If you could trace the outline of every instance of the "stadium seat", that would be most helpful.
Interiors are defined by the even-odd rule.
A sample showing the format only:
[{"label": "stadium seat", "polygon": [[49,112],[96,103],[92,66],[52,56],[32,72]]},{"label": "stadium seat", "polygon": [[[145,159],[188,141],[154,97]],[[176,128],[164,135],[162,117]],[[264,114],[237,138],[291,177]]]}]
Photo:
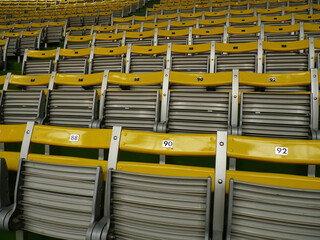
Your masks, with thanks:
[{"label": "stadium seat", "polygon": [[137,46],[129,44],[128,49],[126,55],[126,62],[125,73],[143,73],[163,71],[166,67],[166,63],[167,45],[153,46],[152,47],[146,46]]},{"label": "stadium seat", "polygon": [[[1,124],[23,124],[29,121],[39,121],[43,116],[43,112],[45,105],[45,94],[43,90],[39,90],[46,87],[50,79],[50,75],[38,76],[29,76],[13,75],[10,73],[8,73],[2,92],[1,97]],[[25,87],[25,91],[17,90],[8,90],[9,85],[14,85]]]},{"label": "stadium seat", "polygon": [[213,41],[220,43],[222,43],[223,34],[224,32],[224,28],[222,27],[217,27],[219,28],[205,29],[192,28],[192,44],[198,44],[207,43]]},{"label": "stadium seat", "polygon": [[61,41],[64,33],[64,29],[66,29],[67,23],[68,22],[55,22],[49,21],[48,25],[46,29],[46,42],[47,44],[58,43]]},{"label": "stadium seat", "polygon": [[30,151],[29,146],[35,143],[80,148],[108,149],[110,145],[111,130],[107,130],[67,128],[37,125],[33,126],[33,123],[28,123],[22,149],[17,178],[18,179],[14,202],[12,209],[2,218],[4,223],[1,229],[6,230],[15,231],[24,238],[21,230],[40,234],[51,237],[69,239],[85,239],[86,232],[90,225],[101,217],[101,207],[103,179],[103,168],[105,172],[107,162],[90,159],[62,156],[35,154]]},{"label": "stadium seat", "polygon": [[90,48],[93,41],[93,39],[94,35],[76,36],[71,36],[68,34],[67,34],[64,41],[64,49],[77,49],[86,48]]},{"label": "stadium seat", "polygon": [[45,111],[45,115],[41,122],[43,124],[59,126],[85,127],[89,127],[93,121],[97,118],[98,96],[97,90],[87,88],[99,85],[100,89],[103,77],[103,73],[98,74],[84,75],[54,74],[51,80],[47,95],[47,102]]},{"label": "stadium seat", "polygon": [[97,122],[92,127],[112,128],[112,126],[117,125],[121,126],[126,129],[129,129],[145,131],[155,131],[159,117],[160,96],[159,90],[108,90],[110,84],[121,86],[132,86],[148,86],[159,85],[163,79],[163,72],[139,74],[135,74],[115,73],[111,72],[107,74],[107,82],[103,86],[101,90],[101,94],[99,112],[99,117]]},{"label": "stadium seat", "polygon": [[53,68],[53,60],[56,56],[57,52],[57,50],[30,50],[26,49],[24,53],[24,58],[23,58],[21,74],[24,75],[38,75],[47,74],[51,73],[51,72]]},{"label": "stadium seat", "polygon": [[74,74],[86,74],[88,70],[88,61],[90,56],[91,48],[77,49],[62,49],[58,48],[55,60],[55,71],[59,73]]},{"label": "stadium seat", "polygon": [[122,55],[127,53],[127,46],[122,46],[124,47],[110,48],[92,47],[93,51],[92,49],[93,54],[91,54],[89,64],[89,74],[94,73],[102,72],[105,70],[109,70],[113,72],[123,72],[124,70],[124,59]]},{"label": "stadium seat", "polygon": [[152,31],[136,32],[125,32],[122,41],[122,46],[129,44],[135,45],[146,46],[152,46],[154,45],[155,31],[156,30],[150,30]]}]

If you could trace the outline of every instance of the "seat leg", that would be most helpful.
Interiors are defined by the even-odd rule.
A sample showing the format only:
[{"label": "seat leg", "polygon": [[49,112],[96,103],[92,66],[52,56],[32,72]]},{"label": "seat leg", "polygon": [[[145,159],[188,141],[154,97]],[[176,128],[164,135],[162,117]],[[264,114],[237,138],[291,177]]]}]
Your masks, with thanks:
[{"label": "seat leg", "polygon": [[25,240],[25,232],[23,230],[20,230],[16,231],[16,240]]}]

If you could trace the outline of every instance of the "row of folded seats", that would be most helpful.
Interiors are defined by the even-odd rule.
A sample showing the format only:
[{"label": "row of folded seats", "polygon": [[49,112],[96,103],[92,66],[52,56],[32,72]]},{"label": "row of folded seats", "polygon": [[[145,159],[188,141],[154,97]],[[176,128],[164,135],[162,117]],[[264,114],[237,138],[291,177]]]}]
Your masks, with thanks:
[{"label": "row of folded seats", "polygon": [[[319,139],[319,87],[318,72],[315,68],[309,72],[278,74],[262,74],[242,72],[238,71],[210,74],[183,73],[166,70],[162,72],[136,74],[116,73],[107,71],[100,73],[84,75],[73,75],[54,73],[50,75],[36,76],[26,76],[7,74],[1,96],[1,124],[22,124],[28,121],[35,121],[42,124],[62,126],[105,128],[110,128],[117,124],[126,129],[161,132],[178,133],[215,133],[221,129],[237,135],[294,139]],[[283,92],[282,87],[302,86],[309,91],[293,92]],[[251,86],[251,91],[240,91],[239,86]],[[218,86],[229,86],[230,91],[219,91]],[[17,85],[23,90],[7,90]],[[156,89],[162,85],[162,91]],[[271,88],[272,92],[264,91]]]},{"label": "row of folded seats", "polygon": [[[215,42],[193,45],[181,45],[168,43],[168,44],[156,46],[138,46],[129,44],[125,46],[111,48],[95,47],[80,49],[58,49],[43,51],[26,50],[24,56],[22,67],[22,75],[32,75],[47,74],[53,71],[60,73],[76,74],[95,73],[102,72],[107,69],[114,72],[137,73],[145,73],[149,72],[162,71],[166,68],[175,71],[201,73],[210,73],[230,71],[234,68],[244,71],[262,73],[278,73],[307,71],[312,68],[318,67],[318,60],[317,53],[320,48],[319,40],[311,38],[308,40],[286,42],[272,42],[262,41],[234,44],[227,44]],[[160,39],[164,41],[168,39]]]},{"label": "row of folded seats", "polygon": [[282,42],[293,41],[297,41],[312,38],[319,39],[319,26],[316,24],[307,24],[300,23],[300,24],[281,26],[265,26],[263,25],[255,27],[240,28],[236,27],[229,27],[225,26],[212,29],[202,29],[191,27],[178,30],[166,30],[158,29],[140,32],[134,32],[126,31],[113,34],[103,34],[95,33],[90,35],[80,36],[74,36],[67,33],[64,42],[64,49],[72,49],[87,48],[92,46],[101,47],[117,47],[124,46],[128,44],[144,46],[155,46],[170,43],[191,45],[196,44],[207,43],[211,41],[215,41],[219,43],[241,43],[258,41],[259,39],[267,41],[278,41]]},{"label": "row of folded seats", "polygon": [[[303,166],[320,164],[320,147],[319,140],[283,140],[246,137],[228,135],[226,131],[220,131],[215,134],[190,134],[148,133],[131,130],[126,130],[116,126],[112,129],[86,129],[38,125],[33,122],[20,125],[0,125],[0,139],[2,143],[22,142],[21,152],[12,152],[0,149],[0,177],[2,185],[0,208],[0,230],[15,231],[20,240],[26,231],[61,239],[75,240],[126,239],[166,239],[170,240],[223,239],[282,239],[286,240],[299,239],[318,240],[320,233],[320,181],[319,177],[301,176],[291,173],[273,173],[249,170],[227,169],[227,162],[236,157],[238,164],[243,159],[250,159],[250,163],[273,162],[276,166],[294,164],[299,164],[299,169]],[[179,158],[175,164],[163,164],[140,162],[136,156],[131,161],[121,155],[123,151],[136,153],[175,157],[180,156],[197,156],[200,161],[203,156],[210,157],[210,166],[186,166],[187,160]],[[47,149],[59,146],[72,148],[78,150],[90,148],[99,150],[99,160],[90,158],[71,157],[66,153],[55,156],[49,152],[34,153],[31,147],[38,144],[45,145]],[[17,172],[15,196],[12,202],[5,193],[9,190],[7,182],[8,169]],[[109,149],[108,158],[103,155],[105,149]]]}]

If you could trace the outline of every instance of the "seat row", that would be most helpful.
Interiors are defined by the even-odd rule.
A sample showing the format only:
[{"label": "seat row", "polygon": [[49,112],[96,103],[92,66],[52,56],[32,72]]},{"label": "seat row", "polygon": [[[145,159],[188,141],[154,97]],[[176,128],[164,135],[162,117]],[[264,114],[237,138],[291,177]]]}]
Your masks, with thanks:
[{"label": "seat row", "polygon": [[111,48],[95,47],[80,49],[58,49],[42,51],[32,50],[26,50],[24,55],[22,67],[22,75],[30,75],[47,74],[53,71],[60,73],[76,74],[95,73],[102,72],[108,70],[116,72],[135,73],[144,73],[149,72],[162,71],[166,68],[175,71],[183,72],[210,73],[231,71],[233,68],[237,68],[241,71],[255,72],[260,73],[293,72],[306,71],[318,65],[315,58],[315,52],[320,49],[319,40],[311,38],[308,40],[286,42],[268,42],[259,40],[258,42],[231,44],[218,43],[213,41],[208,43],[192,45],[165,44],[168,39],[158,39],[158,42],[163,41],[160,46],[138,46],[129,44],[125,46]]},{"label": "seat row", "polygon": [[[167,70],[161,72],[142,74],[129,74],[108,72],[84,75],[71,75],[55,73],[42,76],[23,76],[8,74],[5,79],[1,97],[1,124],[21,124],[31,120],[44,124],[62,126],[105,128],[109,128],[115,125],[120,125],[126,129],[149,131],[177,133],[215,133],[220,130],[226,130],[235,135],[296,139],[319,139],[319,83],[317,69],[310,72],[306,72],[287,74],[260,74],[235,71],[231,72],[211,74],[201,74],[181,73]],[[301,86],[310,91],[289,92],[291,86]],[[23,90],[8,90],[10,86],[20,86]],[[239,91],[239,86],[251,86],[244,91]],[[228,85],[232,86],[230,91],[221,91]],[[287,86],[287,92],[282,91]],[[162,84],[162,91],[158,90]]]},{"label": "seat row", "polygon": [[[119,126],[112,129],[83,129],[37,125],[29,121],[27,125],[1,126],[0,142],[22,142],[21,152],[0,151],[0,175],[3,189],[8,191],[7,178],[7,169],[17,170],[17,176],[14,202],[10,201],[5,191],[1,191],[0,222],[0,230],[15,231],[23,240],[24,230],[52,237],[73,240],[93,240],[113,238],[159,239],[203,239],[207,240],[268,238],[281,239],[302,239],[317,240],[320,233],[319,211],[320,183],[319,177],[312,177],[251,171],[228,170],[227,166],[228,158],[250,159],[252,163],[273,162],[277,167],[281,164],[319,165],[320,141],[266,139],[228,135],[223,131],[213,134],[182,134],[146,133],[137,131],[123,130]],[[137,157],[130,161],[126,158],[121,160],[121,151],[145,154],[175,156],[197,156],[200,161],[204,155],[211,158],[210,167],[202,167],[186,166],[186,160],[181,159],[175,164],[139,163]],[[36,144],[67,147],[79,150],[86,149],[109,149],[108,162],[101,153],[99,160],[76,157],[71,157],[65,153],[59,156],[48,153],[35,154],[31,149]]]},{"label": "seat row", "polygon": [[276,1],[278,4],[278,6],[270,5],[268,7],[268,1],[260,2],[262,1],[252,1],[248,2],[247,1],[243,2],[233,2],[220,3],[194,4],[186,6],[163,6],[163,4],[154,4],[154,8],[147,8],[146,16],[157,14],[163,15],[177,13],[189,13],[212,12],[227,11],[231,14],[239,15],[252,15],[254,12],[269,15],[269,16],[276,15],[282,15],[294,12],[308,14],[318,13],[320,9],[320,5],[306,2],[301,2],[300,6],[286,6],[289,1],[282,2]]}]

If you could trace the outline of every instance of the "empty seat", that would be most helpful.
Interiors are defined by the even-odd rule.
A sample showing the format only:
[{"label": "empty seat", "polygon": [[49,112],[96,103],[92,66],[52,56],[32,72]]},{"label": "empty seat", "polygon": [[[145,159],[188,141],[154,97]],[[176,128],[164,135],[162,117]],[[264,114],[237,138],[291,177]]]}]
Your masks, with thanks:
[{"label": "empty seat", "polygon": [[115,72],[123,72],[124,70],[124,60],[122,56],[121,55],[126,53],[127,52],[127,48],[125,45],[124,47],[112,48],[107,48],[95,47],[93,57],[94,58],[90,59],[89,73],[95,73],[102,72],[105,70],[109,70]]},{"label": "empty seat", "polygon": [[24,31],[20,40],[19,50],[19,54],[20,56],[24,55],[25,50],[28,49],[32,50],[39,49],[40,49],[40,46],[42,33],[41,29],[36,31],[28,32]]},{"label": "empty seat", "polygon": [[112,175],[109,184],[111,190],[108,196],[111,201],[110,210],[112,211],[110,228],[108,232],[108,237],[123,238],[130,238],[134,237],[138,239],[150,238],[155,239],[206,239],[207,235],[206,227],[208,223],[207,218],[207,208],[210,201],[208,190],[211,186],[211,178],[198,178],[176,177],[132,173],[114,170],[107,173]]},{"label": "empty seat", "polygon": [[197,21],[195,20],[191,20],[187,21],[171,21],[169,27],[170,30],[181,30],[191,27],[195,27],[197,23]]},{"label": "empty seat", "polygon": [[264,72],[267,73],[271,72],[275,73],[286,72],[292,72],[307,71],[309,69],[314,67],[308,64],[312,64],[308,57],[315,53],[314,52],[309,54],[310,50],[309,49],[309,40],[300,40],[302,41],[282,42],[263,42],[263,47],[264,51],[268,51],[264,55]]},{"label": "empty seat", "polygon": [[292,17],[291,13],[286,15],[280,16],[261,16],[261,22],[265,25],[280,26],[293,24]]},{"label": "empty seat", "polygon": [[129,46],[126,58],[127,58],[126,67],[126,73],[144,73],[162,71],[165,69],[165,65],[166,63],[165,58],[167,51],[167,45],[155,46],[151,47],[145,46],[130,46],[129,44]]},{"label": "empty seat", "polygon": [[207,43],[213,41],[220,43],[222,42],[222,40],[224,29],[223,27],[219,27],[221,28],[203,29],[193,28],[192,31],[192,44],[198,44]]},{"label": "empty seat", "polygon": [[19,45],[20,41],[21,33],[15,33],[8,32],[4,33],[4,38],[7,39],[8,39],[7,56],[9,57],[13,57],[17,56],[19,49]]},{"label": "empty seat", "polygon": [[62,39],[64,31],[64,27],[66,27],[66,22],[49,22],[48,26],[46,30],[46,43],[50,43],[48,44],[55,43],[59,43]]},{"label": "empty seat", "polygon": [[74,17],[69,17],[68,22],[69,22],[69,26],[72,27],[79,27],[83,26],[83,21],[82,17],[78,16],[72,16]]},{"label": "empty seat", "polygon": [[208,29],[209,28],[224,27],[224,26],[226,23],[226,18],[221,18],[219,19],[204,19],[206,20],[200,19],[199,22],[199,27],[202,28]]},{"label": "empty seat", "polygon": [[123,33],[118,33],[116,34],[96,34],[94,42],[94,45],[97,47],[110,48],[115,47],[119,47],[121,42],[123,39]]},{"label": "empty seat", "polygon": [[234,17],[229,19],[230,26],[244,27],[257,26],[258,24],[258,18],[257,16],[253,16],[251,17],[243,17],[245,18]]},{"label": "empty seat", "polygon": [[55,71],[59,73],[76,74],[86,74],[88,70],[87,71],[88,65],[88,61],[90,54],[91,48],[85,48],[83,49],[60,49],[55,61]]},{"label": "empty seat", "polygon": [[157,20],[156,22],[158,23],[165,22],[169,20],[175,21],[178,20],[178,13],[172,13],[174,14],[161,15],[157,15]]},{"label": "empty seat", "polygon": [[311,105],[310,94],[262,93],[242,93],[241,111],[240,120],[240,127],[242,135],[275,138],[306,139],[311,139],[312,136],[310,127],[311,119],[310,113],[311,109]]},{"label": "empty seat", "polygon": [[239,181],[231,179],[230,182],[229,207],[228,227],[227,234],[227,239],[237,239],[241,238],[248,239],[261,239],[265,238],[284,239],[317,239],[320,233],[319,208],[320,191],[316,190],[277,186]]},{"label": "empty seat", "polygon": [[91,44],[93,40],[93,35],[79,36],[70,36],[68,33],[65,39],[64,46],[65,49],[73,49],[90,48],[91,46]]},{"label": "empty seat", "polygon": [[154,40],[155,31],[153,30],[149,31],[139,32],[127,32],[125,33],[125,37],[122,42],[122,45],[133,44],[131,45],[149,46],[153,46]]},{"label": "empty seat", "polygon": [[202,12],[194,13],[185,13],[182,11],[181,10],[182,10],[181,7],[190,7],[194,8],[194,6],[180,6],[180,17],[180,21],[184,21],[195,20],[200,19],[202,16]]},{"label": "empty seat", "polygon": [[281,42],[281,41],[285,42],[290,41],[294,41],[303,40],[304,38],[303,34],[300,33],[300,25],[298,24],[293,24],[295,25],[281,26],[264,26],[264,30],[265,36],[266,41],[272,41]]},{"label": "empty seat", "polygon": [[111,23],[112,14],[109,12],[99,12],[99,14],[97,24],[103,26],[109,26]]},{"label": "empty seat", "polygon": [[45,100],[45,96],[43,91],[2,91],[1,102],[1,124],[23,124],[29,121],[39,121],[39,119],[43,114],[44,104]]},{"label": "empty seat", "polygon": [[[259,40],[261,35],[260,26],[255,26],[253,27],[248,27],[244,28],[236,27],[228,27],[227,29],[227,42],[230,43],[237,43],[254,42]],[[224,43],[225,41],[226,39],[224,39]]]},{"label": "empty seat", "polygon": [[53,68],[53,60],[55,57],[57,52],[55,48],[54,50],[48,50],[44,51],[40,50],[25,50],[22,66],[22,69],[21,74],[24,75],[38,75],[47,74],[51,73],[51,72]]}]

